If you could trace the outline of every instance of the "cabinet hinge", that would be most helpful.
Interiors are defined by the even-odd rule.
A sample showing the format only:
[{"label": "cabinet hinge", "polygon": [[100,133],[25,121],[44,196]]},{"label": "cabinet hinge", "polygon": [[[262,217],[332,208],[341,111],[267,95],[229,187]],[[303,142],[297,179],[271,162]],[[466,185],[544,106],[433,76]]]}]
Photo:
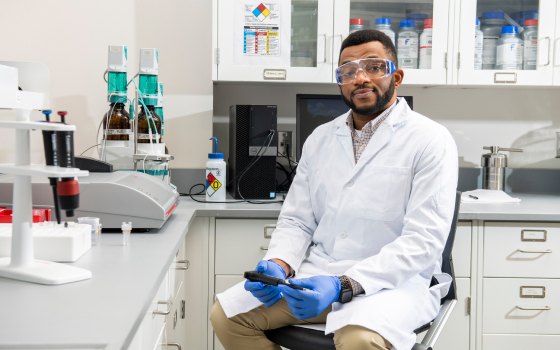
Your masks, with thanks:
[{"label": "cabinet hinge", "polygon": [[448,65],[448,54],[446,51],[445,56],[445,69],[447,69]]},{"label": "cabinet hinge", "polygon": [[460,68],[460,51],[458,54],[458,60],[457,67]]},{"label": "cabinet hinge", "polygon": [[467,300],[467,315],[471,315],[471,297],[468,297]]},{"label": "cabinet hinge", "polygon": [[185,300],[182,300],[181,303],[181,319],[185,319]]},{"label": "cabinet hinge", "polygon": [[218,48],[216,48],[215,58],[216,64],[219,64],[220,62],[220,49]]}]

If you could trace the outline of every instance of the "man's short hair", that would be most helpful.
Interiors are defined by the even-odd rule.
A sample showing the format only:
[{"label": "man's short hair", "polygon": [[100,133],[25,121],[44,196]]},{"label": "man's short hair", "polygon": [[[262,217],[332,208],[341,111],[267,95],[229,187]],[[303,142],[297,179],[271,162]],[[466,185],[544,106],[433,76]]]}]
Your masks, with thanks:
[{"label": "man's short hair", "polygon": [[397,58],[397,53],[394,45],[390,37],[389,37],[384,33],[380,31],[371,29],[366,29],[364,30],[360,30],[352,33],[343,41],[340,49],[339,58],[339,62],[343,50],[348,47],[355,46],[374,41],[380,42],[383,46],[389,59],[395,64],[395,67],[398,67]]}]

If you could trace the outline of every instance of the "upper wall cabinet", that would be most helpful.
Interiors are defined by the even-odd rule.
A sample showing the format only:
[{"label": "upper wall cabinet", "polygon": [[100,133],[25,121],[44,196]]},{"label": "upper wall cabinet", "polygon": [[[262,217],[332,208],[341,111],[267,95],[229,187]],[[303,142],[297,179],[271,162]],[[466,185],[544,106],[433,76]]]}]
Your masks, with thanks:
[{"label": "upper wall cabinet", "polygon": [[557,15],[556,0],[461,0],[460,13],[457,84],[462,85],[500,85],[549,86],[553,84],[554,71],[553,56],[553,47],[555,43],[555,30]]},{"label": "upper wall cabinet", "polygon": [[218,81],[273,81],[330,83],[333,79],[332,47],[328,44],[333,32],[333,18],[334,0],[276,0],[268,2],[245,0],[217,0],[217,21],[213,28],[218,31],[216,57],[216,62],[218,67],[217,76]]}]

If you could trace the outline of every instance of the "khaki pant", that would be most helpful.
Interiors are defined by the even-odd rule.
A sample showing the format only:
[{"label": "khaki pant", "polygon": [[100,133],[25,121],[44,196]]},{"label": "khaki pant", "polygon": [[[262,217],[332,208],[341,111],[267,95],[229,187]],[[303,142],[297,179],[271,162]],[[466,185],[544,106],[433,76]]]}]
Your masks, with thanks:
[{"label": "khaki pant", "polygon": [[[278,328],[290,325],[297,325],[319,323],[325,323],[328,314],[332,308],[328,308],[317,317],[303,321],[296,318],[289,309],[286,301],[283,297],[274,305],[268,308],[263,305],[246,313],[237,315],[228,320],[218,300],[213,306],[210,317],[215,333],[226,350],[243,350],[247,349],[280,350],[279,346],[268,340],[264,334],[265,330]],[[335,346],[337,350],[346,350],[367,349],[384,350],[391,349],[392,345],[377,333],[361,326],[349,325],[336,331],[334,337]]]}]

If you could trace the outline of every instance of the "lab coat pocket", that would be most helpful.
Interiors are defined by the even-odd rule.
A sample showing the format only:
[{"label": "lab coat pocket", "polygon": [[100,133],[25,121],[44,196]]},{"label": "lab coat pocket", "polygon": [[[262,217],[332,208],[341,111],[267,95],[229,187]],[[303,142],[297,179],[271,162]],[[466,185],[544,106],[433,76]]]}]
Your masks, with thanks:
[{"label": "lab coat pocket", "polygon": [[403,213],[405,207],[404,203],[410,169],[409,167],[403,167],[365,166],[356,183],[356,192],[355,211],[357,216],[364,219],[380,221],[392,221]]}]

